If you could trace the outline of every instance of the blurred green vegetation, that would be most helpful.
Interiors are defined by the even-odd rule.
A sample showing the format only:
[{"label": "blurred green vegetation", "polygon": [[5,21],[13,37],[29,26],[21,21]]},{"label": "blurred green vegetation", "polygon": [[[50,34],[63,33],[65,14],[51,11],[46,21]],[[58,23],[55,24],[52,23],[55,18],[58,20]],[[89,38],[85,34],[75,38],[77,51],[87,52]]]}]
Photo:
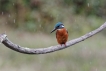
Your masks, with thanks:
[{"label": "blurred green vegetation", "polygon": [[[97,23],[95,19],[94,21],[96,22],[92,22],[92,17],[97,18],[99,18],[99,20],[105,19],[106,17],[106,0],[99,0],[101,1],[93,0],[51,0],[53,1],[49,0],[0,0],[0,19],[4,18],[6,20],[4,20],[6,24],[13,28],[27,31],[34,32],[40,31],[49,33],[52,27],[53,29],[54,24],[60,21],[64,23],[65,24],[72,24],[69,26],[79,26],[77,27],[68,27],[67,29],[71,28],[72,32],[71,33],[77,29],[78,30],[83,33],[84,30],[82,29],[88,28],[87,31],[89,30],[89,31],[96,28],[101,24],[101,22]],[[89,19],[88,23],[84,22],[80,22],[83,24],[81,26],[78,21],[78,23],[76,23],[77,19],[75,18],[80,15],[79,19],[82,19],[80,18],[85,17],[81,20],[84,20],[84,18],[88,18]],[[82,26],[85,25],[85,27]],[[2,21],[1,19],[0,21]]]},{"label": "blurred green vegetation", "polygon": [[[19,53],[9,49],[3,45],[1,43],[0,48],[0,71],[55,71],[53,70],[58,71],[105,71],[106,69],[106,42],[105,42],[106,40],[104,35],[100,33],[99,33],[94,36],[84,41],[70,47],[66,49],[58,51],[51,53],[40,55],[28,55]],[[55,38],[55,36],[48,35],[43,33],[39,33],[33,34],[27,33],[23,31],[16,31],[10,28],[11,29],[6,28],[6,29],[0,26],[0,32],[7,30],[8,38],[13,42],[22,46],[33,48],[42,48],[58,44]],[[69,40],[74,38],[79,37],[79,35],[75,35],[73,34],[69,36]]]},{"label": "blurred green vegetation", "polygon": [[[105,22],[106,14],[106,0],[0,0],[0,33],[1,33],[5,32],[10,40],[15,43],[25,47],[36,48],[41,48],[50,46],[58,44],[55,37],[55,32],[54,34],[50,34],[51,31],[56,23],[60,21],[63,22],[63,23],[69,32],[69,40],[73,39],[82,35],[97,28]],[[27,55],[16,52],[7,48],[3,45],[1,43],[0,48],[0,71],[106,71],[106,34],[105,30],[90,38],[71,47],[60,51],[43,55]]]}]

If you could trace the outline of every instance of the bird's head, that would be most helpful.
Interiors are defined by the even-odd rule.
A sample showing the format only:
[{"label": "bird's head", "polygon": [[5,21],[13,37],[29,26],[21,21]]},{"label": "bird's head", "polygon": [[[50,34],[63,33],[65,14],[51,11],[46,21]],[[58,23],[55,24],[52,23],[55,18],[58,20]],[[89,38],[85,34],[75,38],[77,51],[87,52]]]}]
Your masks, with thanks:
[{"label": "bird's head", "polygon": [[64,25],[60,22],[58,22],[55,26],[53,30],[52,29],[51,33],[58,29],[60,29],[64,28]]}]

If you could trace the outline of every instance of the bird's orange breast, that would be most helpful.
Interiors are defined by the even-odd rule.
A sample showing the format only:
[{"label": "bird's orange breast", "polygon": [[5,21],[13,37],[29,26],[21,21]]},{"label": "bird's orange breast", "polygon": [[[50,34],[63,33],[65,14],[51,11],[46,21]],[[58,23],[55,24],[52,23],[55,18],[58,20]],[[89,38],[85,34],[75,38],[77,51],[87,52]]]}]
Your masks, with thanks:
[{"label": "bird's orange breast", "polygon": [[68,38],[68,33],[66,29],[64,28],[60,29],[59,28],[56,32],[56,37],[59,44],[65,44],[67,42]]}]

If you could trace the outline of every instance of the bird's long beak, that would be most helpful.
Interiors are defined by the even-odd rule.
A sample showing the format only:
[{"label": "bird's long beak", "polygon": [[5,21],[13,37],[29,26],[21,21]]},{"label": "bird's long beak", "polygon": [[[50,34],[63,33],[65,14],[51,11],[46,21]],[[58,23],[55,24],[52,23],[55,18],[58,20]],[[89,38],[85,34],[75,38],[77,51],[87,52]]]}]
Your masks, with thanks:
[{"label": "bird's long beak", "polygon": [[56,29],[55,27],[51,32],[51,33],[55,31]]}]

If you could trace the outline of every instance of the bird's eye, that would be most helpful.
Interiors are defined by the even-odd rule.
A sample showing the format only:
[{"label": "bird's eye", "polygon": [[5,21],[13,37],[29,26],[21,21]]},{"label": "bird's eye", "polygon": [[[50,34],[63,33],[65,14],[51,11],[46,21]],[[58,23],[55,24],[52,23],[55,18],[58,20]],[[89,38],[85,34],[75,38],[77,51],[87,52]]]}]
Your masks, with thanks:
[{"label": "bird's eye", "polygon": [[59,26],[55,27],[58,28],[59,28]]}]

